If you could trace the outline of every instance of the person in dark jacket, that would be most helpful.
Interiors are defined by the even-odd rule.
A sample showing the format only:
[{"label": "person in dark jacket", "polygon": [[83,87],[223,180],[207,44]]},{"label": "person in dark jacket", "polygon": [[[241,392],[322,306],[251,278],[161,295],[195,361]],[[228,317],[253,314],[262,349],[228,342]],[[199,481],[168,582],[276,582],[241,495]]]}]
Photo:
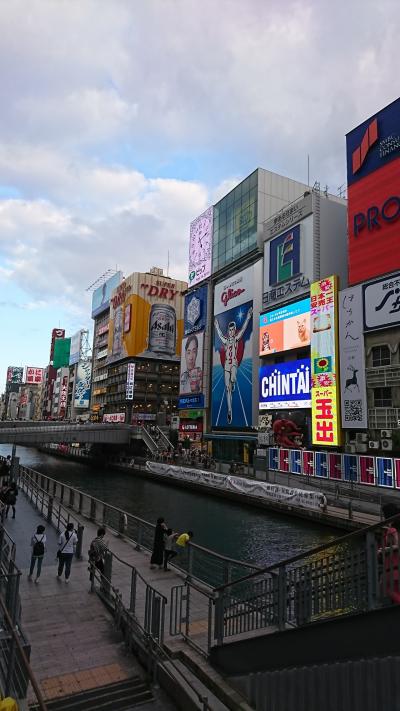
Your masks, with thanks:
[{"label": "person in dark jacket", "polygon": [[12,482],[9,487],[5,495],[6,512],[4,513],[7,519],[10,507],[12,508],[13,512],[12,518],[14,519],[16,510],[15,508],[18,494],[17,486],[15,482]]},{"label": "person in dark jacket", "polygon": [[163,517],[157,519],[154,537],[153,549],[150,563],[150,567],[153,568],[157,565],[161,568],[163,567],[164,551],[164,535],[168,528]]}]

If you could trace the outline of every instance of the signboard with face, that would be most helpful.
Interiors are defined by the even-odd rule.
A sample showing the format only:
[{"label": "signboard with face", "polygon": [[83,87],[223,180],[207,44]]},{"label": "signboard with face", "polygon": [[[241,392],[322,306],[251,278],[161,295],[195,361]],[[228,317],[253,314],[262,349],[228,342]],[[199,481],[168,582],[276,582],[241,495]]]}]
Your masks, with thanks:
[{"label": "signboard with face", "polygon": [[315,445],[335,446],[340,444],[340,421],[337,331],[336,327],[337,309],[337,276],[331,276],[311,284],[311,362],[312,384],[312,440]]},{"label": "signboard with face", "polygon": [[339,327],[341,390],[341,403],[342,425],[344,429],[362,429],[367,428],[367,404],[364,359],[364,339],[362,327],[362,297],[361,286],[355,286],[339,292]]},{"label": "signboard with face", "polygon": [[376,330],[382,328],[394,327],[400,325],[400,272],[389,277],[377,280],[368,284],[362,285],[364,306],[364,327],[365,331]]},{"label": "signboard with face", "polygon": [[260,391],[259,394],[259,407],[261,410],[284,409],[311,407],[310,376],[310,358],[270,365],[264,365],[260,367],[259,376]]},{"label": "signboard with face", "polygon": [[181,396],[201,393],[203,384],[203,348],[204,332],[192,334],[183,339],[181,357],[180,380],[180,388],[179,393]]},{"label": "signboard with face", "polygon": [[213,207],[211,206],[191,223],[190,228],[189,255],[189,286],[194,286],[205,279],[209,277],[211,273],[212,257],[213,219]]},{"label": "signboard with face", "polygon": [[252,426],[252,364],[253,302],[253,282],[254,266],[248,268],[228,278],[215,286],[214,301],[214,336],[212,368],[212,427],[229,428],[238,427],[242,428]]},{"label": "signboard with face", "polygon": [[259,334],[260,344],[259,350],[260,356],[264,356],[289,350],[301,348],[310,344],[310,299],[309,298],[284,306],[276,310],[260,315],[260,330]]}]

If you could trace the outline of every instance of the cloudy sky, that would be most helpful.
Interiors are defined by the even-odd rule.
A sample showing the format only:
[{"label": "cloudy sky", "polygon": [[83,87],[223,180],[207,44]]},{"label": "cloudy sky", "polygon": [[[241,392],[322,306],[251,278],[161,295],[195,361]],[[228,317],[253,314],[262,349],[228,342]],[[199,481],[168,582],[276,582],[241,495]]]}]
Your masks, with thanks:
[{"label": "cloudy sky", "polygon": [[400,24],[397,0],[339,0],[335,3],[320,0],[90,0],[4,0],[0,4],[1,43],[0,48],[0,320],[1,326],[0,391],[4,384],[7,365],[47,365],[51,328],[64,327],[69,335],[81,327],[90,327],[90,295],[85,289],[106,270],[118,266],[126,274],[155,265],[165,267],[170,250],[170,274],[186,279],[189,222],[258,165],[306,182],[308,153],[311,161],[311,177],[335,192],[345,181],[345,133],[398,95],[399,60],[398,43]]}]

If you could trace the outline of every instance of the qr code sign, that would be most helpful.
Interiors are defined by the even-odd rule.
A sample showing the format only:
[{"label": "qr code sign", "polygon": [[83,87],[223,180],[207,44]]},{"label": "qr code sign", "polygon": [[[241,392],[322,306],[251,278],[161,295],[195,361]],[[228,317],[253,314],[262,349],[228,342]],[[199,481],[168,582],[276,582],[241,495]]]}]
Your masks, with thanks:
[{"label": "qr code sign", "polygon": [[362,400],[344,400],[344,418],[345,422],[361,422],[363,419],[362,404]]}]

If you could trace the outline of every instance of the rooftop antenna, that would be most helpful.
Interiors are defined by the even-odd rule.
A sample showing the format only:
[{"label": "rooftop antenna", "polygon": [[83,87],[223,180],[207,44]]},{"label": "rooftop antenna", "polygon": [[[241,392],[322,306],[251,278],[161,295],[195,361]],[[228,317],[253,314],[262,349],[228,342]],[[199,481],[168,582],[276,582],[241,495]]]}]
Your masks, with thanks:
[{"label": "rooftop antenna", "polygon": [[310,157],[308,153],[307,155],[307,182],[308,188],[310,185]]},{"label": "rooftop antenna", "polygon": [[87,292],[92,291],[99,287],[113,275],[119,270],[116,267],[115,269],[109,268],[89,286],[86,289]]},{"label": "rooftop antenna", "polygon": [[168,254],[167,259],[167,277],[169,277],[169,270],[170,262],[169,251],[168,249],[167,256]]}]

